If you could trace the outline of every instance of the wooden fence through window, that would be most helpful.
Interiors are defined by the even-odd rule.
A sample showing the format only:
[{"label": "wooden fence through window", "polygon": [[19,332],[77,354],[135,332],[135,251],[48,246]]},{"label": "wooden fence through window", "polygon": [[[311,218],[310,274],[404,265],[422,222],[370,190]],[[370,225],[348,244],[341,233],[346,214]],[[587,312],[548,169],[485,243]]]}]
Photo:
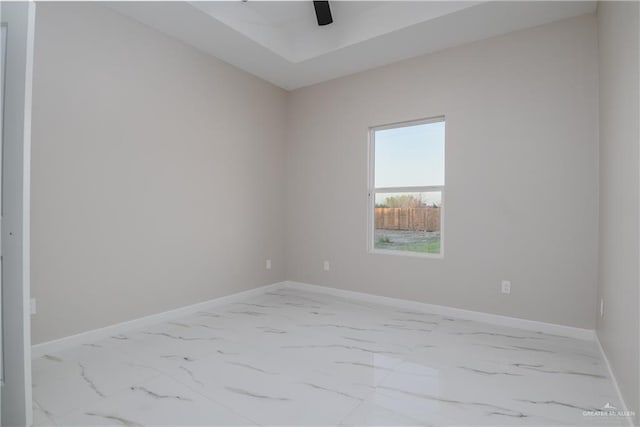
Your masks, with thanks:
[{"label": "wooden fence through window", "polygon": [[439,207],[418,207],[414,208],[375,208],[375,229],[421,231],[430,231],[428,232],[440,231],[440,224],[441,216]]}]

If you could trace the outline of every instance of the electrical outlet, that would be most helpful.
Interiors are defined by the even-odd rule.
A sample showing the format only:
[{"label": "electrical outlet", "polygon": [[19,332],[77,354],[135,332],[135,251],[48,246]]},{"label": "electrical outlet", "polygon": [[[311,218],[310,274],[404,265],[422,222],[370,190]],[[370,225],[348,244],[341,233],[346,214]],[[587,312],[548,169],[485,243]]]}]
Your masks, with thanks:
[{"label": "electrical outlet", "polygon": [[30,301],[30,311],[31,315],[35,315],[37,311],[36,300],[35,298],[31,298]]},{"label": "electrical outlet", "polygon": [[325,271],[329,271],[330,269],[330,265],[329,261],[324,261],[323,267]]},{"label": "electrical outlet", "polygon": [[501,290],[503,294],[510,294],[511,288],[511,282],[506,280],[503,280],[501,286]]},{"label": "electrical outlet", "polygon": [[272,264],[270,259],[266,260],[266,268],[267,270],[271,270],[272,266]]},{"label": "electrical outlet", "polygon": [[603,317],[604,317],[604,299],[601,299],[600,302],[600,316]]}]

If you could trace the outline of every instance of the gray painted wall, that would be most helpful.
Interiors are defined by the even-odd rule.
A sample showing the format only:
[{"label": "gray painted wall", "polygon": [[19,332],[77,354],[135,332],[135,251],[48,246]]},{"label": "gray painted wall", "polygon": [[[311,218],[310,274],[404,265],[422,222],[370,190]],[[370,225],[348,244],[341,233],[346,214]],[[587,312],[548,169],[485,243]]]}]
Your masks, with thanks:
[{"label": "gray painted wall", "polygon": [[[284,230],[283,225],[285,112],[286,92],[101,6],[84,3],[40,3],[37,12],[33,118],[32,229],[32,291],[38,302],[38,313],[33,318],[33,343],[38,343],[284,280]],[[264,269],[267,258],[273,260],[273,270]]]},{"label": "gray painted wall", "polygon": [[[286,278],[291,280],[584,328],[595,328],[598,221],[598,168],[597,33],[595,16],[587,15],[465,45],[295,91],[289,96],[287,156]],[[443,260],[367,254],[367,141],[370,126],[441,115],[446,115],[446,164],[445,255]],[[501,279],[512,280],[511,296],[500,294]],[[323,260],[331,261],[331,271],[323,272]]]},{"label": "gray painted wall", "polygon": [[639,249],[640,223],[639,197],[640,189],[640,104],[640,2],[599,2],[597,14],[599,30],[600,122],[600,222],[599,295],[604,301],[604,317],[598,319],[597,330],[598,336],[607,355],[628,407],[640,415],[639,368],[639,290],[640,284],[639,267],[640,253]]},{"label": "gray painted wall", "polygon": [[[598,254],[598,80],[596,17],[584,16],[465,45],[288,93],[99,6],[83,4],[43,4],[38,12],[33,149],[33,294],[40,300],[32,334],[37,343],[286,279],[585,328],[595,327]],[[366,249],[367,127],[445,114],[447,119],[446,255],[443,260],[367,254]],[[498,293],[502,278],[513,281],[511,296]],[[273,259],[273,271],[263,269],[266,258]],[[329,273],[322,270],[324,259],[332,262]]]}]

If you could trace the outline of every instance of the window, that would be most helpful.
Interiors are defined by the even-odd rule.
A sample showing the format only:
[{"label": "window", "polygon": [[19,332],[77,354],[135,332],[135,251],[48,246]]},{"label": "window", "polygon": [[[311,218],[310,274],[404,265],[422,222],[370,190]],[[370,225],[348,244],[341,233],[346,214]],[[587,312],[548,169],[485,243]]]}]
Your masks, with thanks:
[{"label": "window", "polygon": [[372,128],[370,132],[369,216],[369,251],[376,253],[414,255],[430,257],[441,257],[443,253],[443,221],[445,178],[445,122],[444,117]]}]

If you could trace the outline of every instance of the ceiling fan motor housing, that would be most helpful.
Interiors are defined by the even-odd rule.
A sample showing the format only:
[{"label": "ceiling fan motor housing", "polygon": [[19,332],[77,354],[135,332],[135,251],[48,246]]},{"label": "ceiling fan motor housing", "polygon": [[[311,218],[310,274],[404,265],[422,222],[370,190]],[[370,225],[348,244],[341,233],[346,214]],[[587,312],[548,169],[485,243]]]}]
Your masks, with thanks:
[{"label": "ceiling fan motor housing", "polygon": [[332,23],[333,19],[328,1],[313,1],[317,20],[319,26],[324,26]]}]

